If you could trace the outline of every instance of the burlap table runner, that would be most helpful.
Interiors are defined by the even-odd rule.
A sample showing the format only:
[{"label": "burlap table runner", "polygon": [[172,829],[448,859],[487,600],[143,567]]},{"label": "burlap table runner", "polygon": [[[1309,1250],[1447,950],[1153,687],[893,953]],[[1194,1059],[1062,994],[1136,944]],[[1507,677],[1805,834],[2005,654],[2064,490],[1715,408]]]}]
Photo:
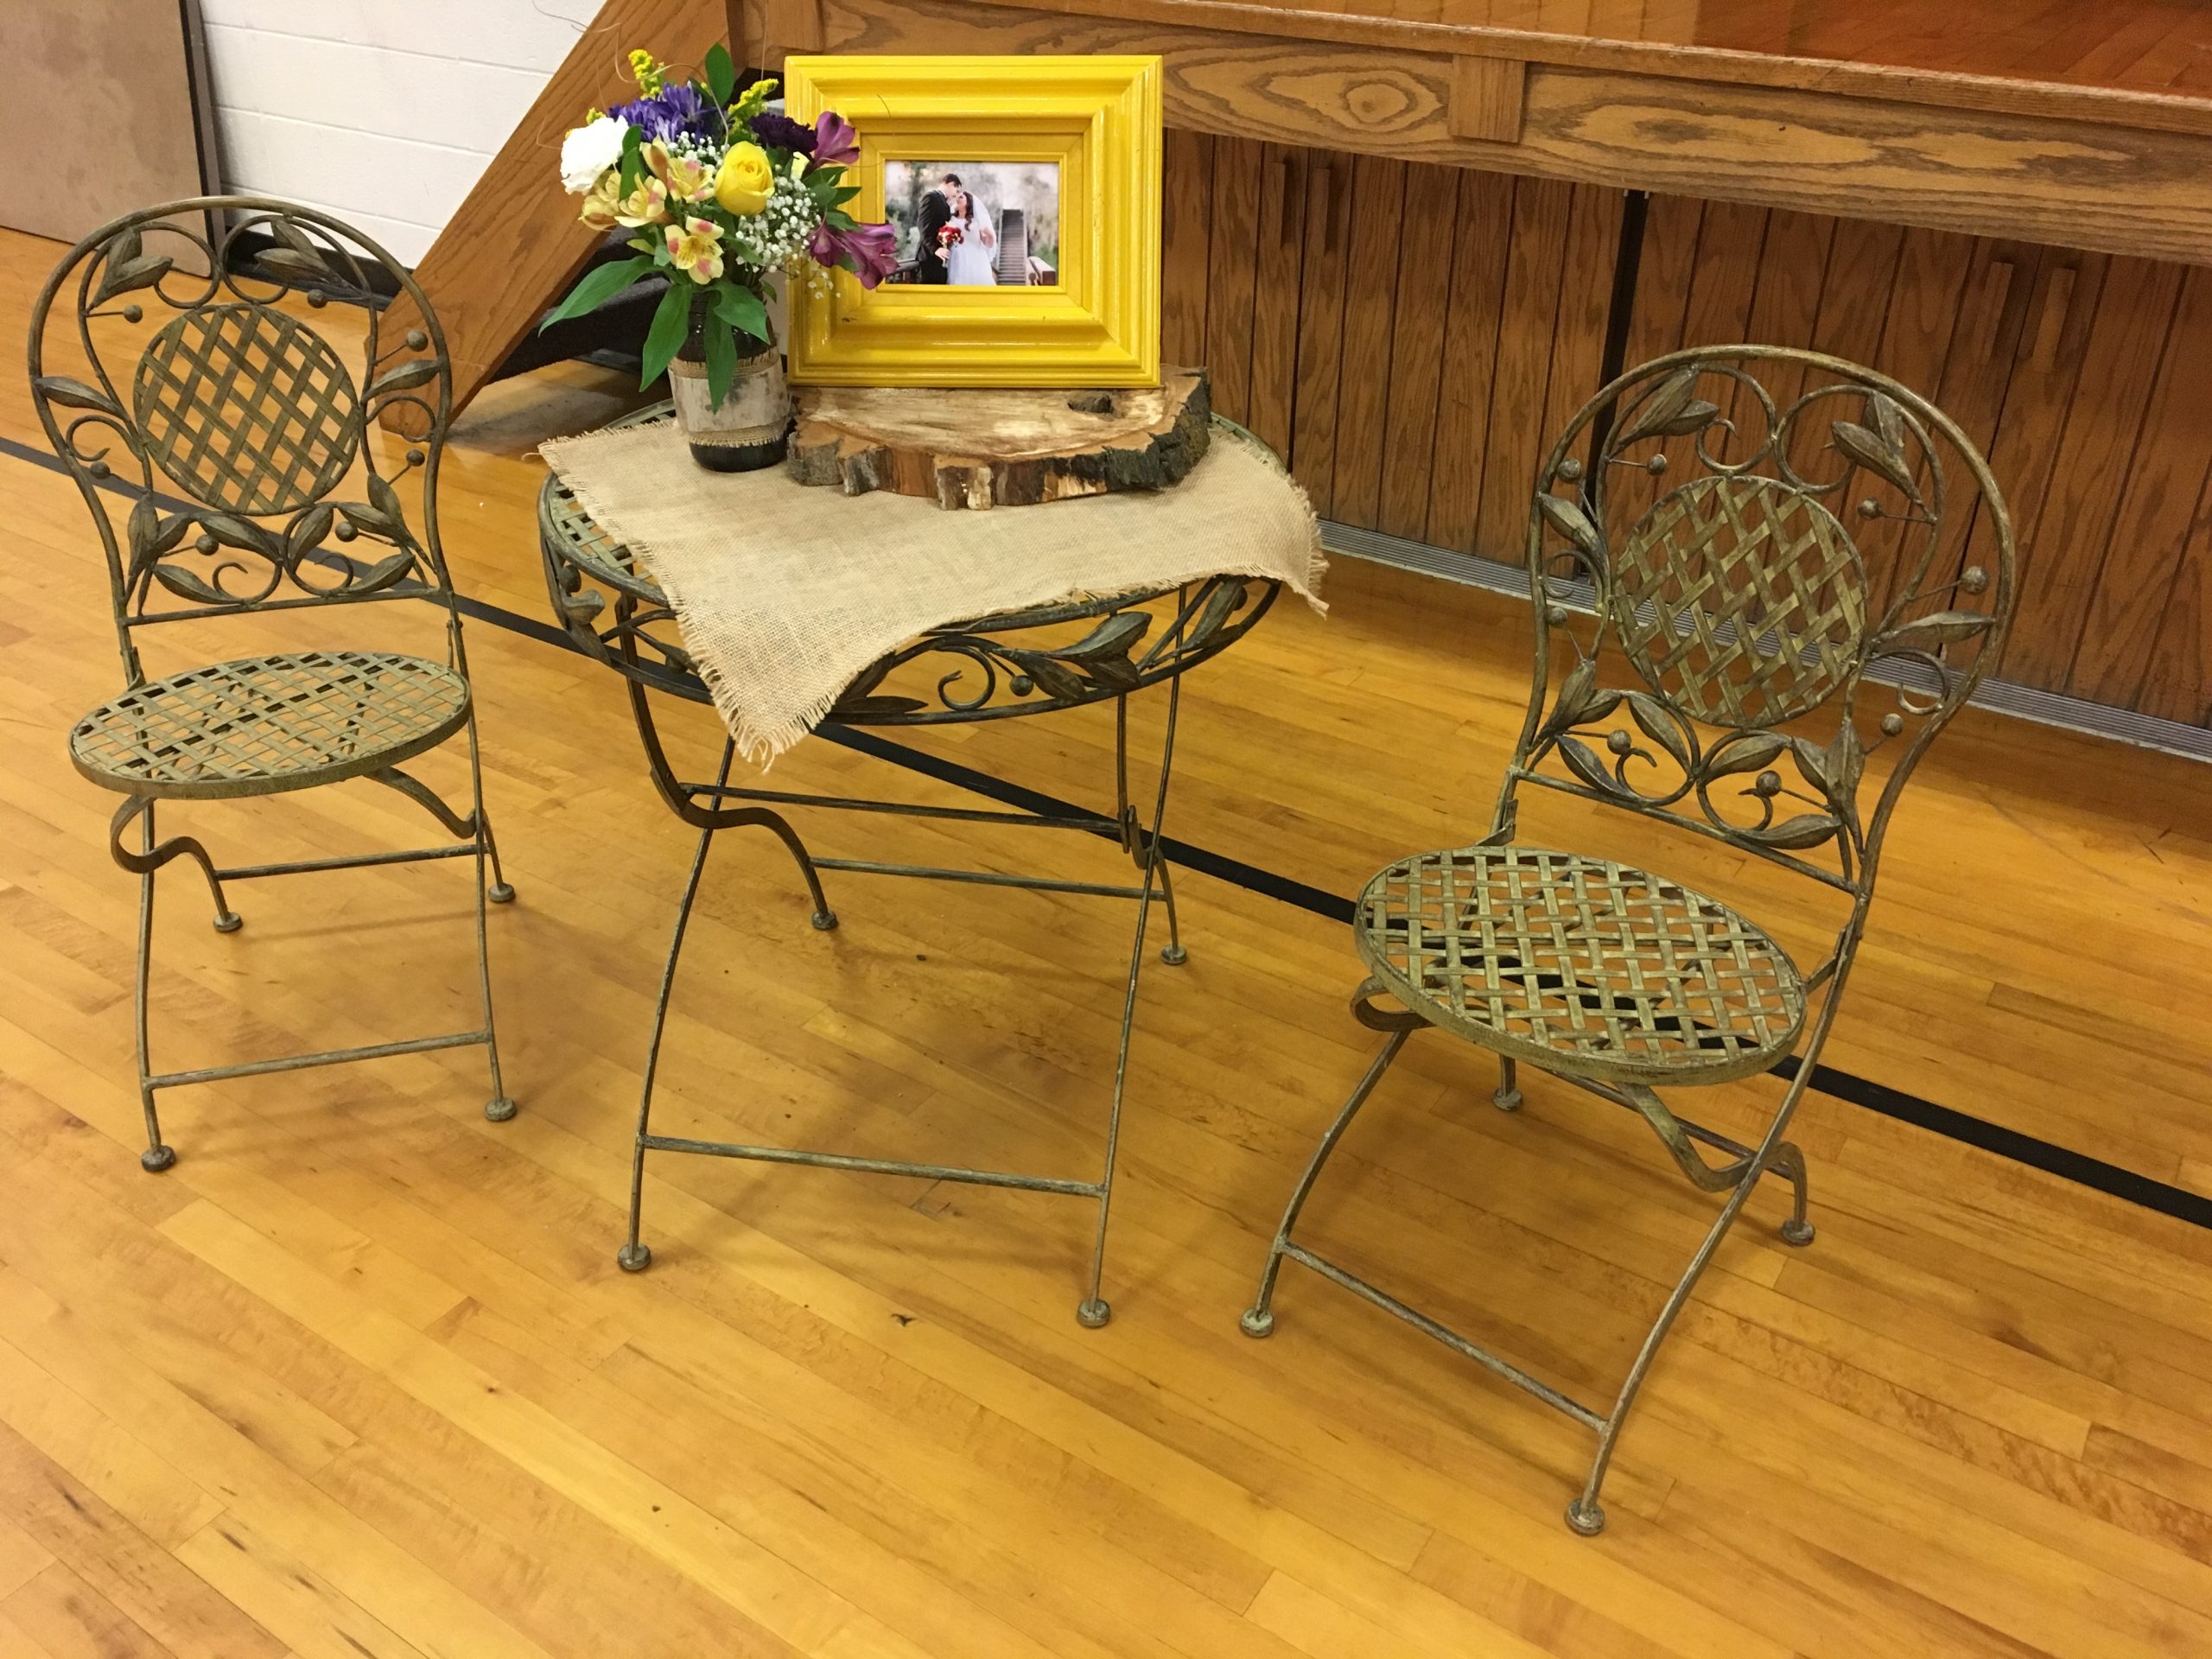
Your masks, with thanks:
[{"label": "burlap table runner", "polygon": [[597,524],[643,562],[671,601],[686,645],[742,753],[764,766],[807,734],[863,668],[931,628],[997,612],[1087,595],[1103,596],[1231,574],[1277,578],[1321,609],[1318,590],[1325,568],[1317,522],[1305,494],[1256,444],[1217,425],[1208,453],[1176,488],[978,512],[944,512],[930,501],[880,492],[855,497],[791,481],[779,468],[732,475],[699,468],[668,422],[603,429],[543,443],[540,454]]}]

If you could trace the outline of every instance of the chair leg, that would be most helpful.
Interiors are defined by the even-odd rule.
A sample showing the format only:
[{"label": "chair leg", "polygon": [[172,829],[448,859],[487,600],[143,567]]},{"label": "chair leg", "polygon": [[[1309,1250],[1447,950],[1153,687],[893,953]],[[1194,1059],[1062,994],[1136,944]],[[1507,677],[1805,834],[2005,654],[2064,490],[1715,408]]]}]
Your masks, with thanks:
[{"label": "chair leg", "polygon": [[490,1072],[491,1095],[483,1109],[486,1119],[495,1122],[509,1121],[517,1114],[518,1105],[504,1087],[497,1041],[488,951],[487,902],[507,902],[514,894],[500,875],[484,800],[476,728],[472,715],[469,728],[469,751],[472,788],[474,792],[474,858],[478,891],[475,920],[480,966],[480,984],[483,1001],[485,1039]]},{"label": "chair leg", "polygon": [[[179,855],[188,856],[200,867],[216,910],[213,924],[217,932],[230,933],[240,929],[244,918],[228,906],[223,884],[209,855],[196,838],[182,836],[156,845],[154,828],[155,801],[149,798],[136,797],[125,798],[111,818],[111,854],[117,864],[133,874],[146,874]],[[122,835],[134,817],[143,817],[142,851],[135,854],[124,849]]]},{"label": "chair leg", "polygon": [[[710,823],[702,828],[695,856],[679,906],[653,1014],[643,1076],[632,1163],[627,1240],[617,1255],[618,1264],[626,1272],[642,1272],[652,1262],[652,1250],[640,1241],[643,1168],[659,1057],[677,969],[706,861],[717,826]],[[726,781],[734,751],[734,744],[725,746],[720,783]],[[812,878],[811,868],[801,852],[802,866]],[[817,885],[815,888],[818,912],[823,910]]]},{"label": "chair leg", "polygon": [[1775,1148],[1767,1163],[1768,1173],[1780,1173],[1791,1181],[1793,1191],[1793,1214],[1781,1224],[1778,1231],[1784,1243],[1800,1248],[1811,1244],[1815,1236],[1815,1229],[1807,1217],[1808,1198],[1807,1164],[1802,1151],[1794,1142],[1783,1141]]},{"label": "chair leg", "polygon": [[1411,1029],[1395,1030],[1355,1087],[1331,1126],[1325,1133],[1289,1199],[1268,1253],[1253,1305],[1242,1315],[1241,1327],[1249,1337],[1264,1338],[1271,1333],[1274,1324],[1271,1304],[1282,1260],[1294,1223],[1322,1168],[1352,1121],[1404,1045]]},{"label": "chair leg", "polygon": [[1500,1057],[1500,1083],[1493,1096],[1493,1103],[1501,1111],[1510,1112],[1518,1110],[1522,1103],[1522,1095],[1517,1084],[1517,1066],[1516,1061],[1509,1058]]},{"label": "chair leg", "polygon": [[490,862],[492,880],[486,893],[489,901],[495,904],[508,904],[515,899],[515,889],[505,880],[499,852],[486,811],[480,804],[478,810],[482,838]]},{"label": "chair leg", "polygon": [[478,838],[490,861],[492,880],[486,895],[491,903],[505,904],[513,901],[516,890],[506,881],[485,804],[481,779],[480,743],[475,713],[473,707],[467,721],[472,780],[474,796],[475,825]]},{"label": "chair leg", "polygon": [[1582,1493],[1568,1505],[1565,1516],[1571,1529],[1586,1537],[1597,1535],[1605,1526],[1605,1516],[1598,1500],[1615,1445],[1656,1354],[1702,1274],[1765,1171],[1753,1163],[1737,1183],[1645,1338],[1610,1414],[1600,1427],[1599,1447]]},{"label": "chair leg", "polygon": [[1166,965],[1180,966],[1188,961],[1188,952],[1179,938],[1179,926],[1168,862],[1163,853],[1155,859],[1169,934],[1169,941],[1160,950],[1160,959]]},{"label": "chair leg", "polygon": [[137,1061],[148,1147],[141,1157],[142,1167],[149,1173],[161,1173],[176,1162],[176,1154],[162,1138],[151,1078],[149,1033],[150,957],[154,912],[156,870],[151,856],[155,844],[154,807],[150,801],[145,804],[142,832],[144,866],[141,873],[141,911],[138,931],[135,985],[135,1022]]}]

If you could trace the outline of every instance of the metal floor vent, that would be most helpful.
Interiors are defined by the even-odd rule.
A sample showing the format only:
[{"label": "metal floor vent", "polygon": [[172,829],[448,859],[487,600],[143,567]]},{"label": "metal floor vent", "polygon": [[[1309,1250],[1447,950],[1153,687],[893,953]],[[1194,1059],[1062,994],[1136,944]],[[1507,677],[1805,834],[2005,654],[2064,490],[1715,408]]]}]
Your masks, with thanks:
[{"label": "metal floor vent", "polygon": [[[1993,678],[1983,681],[1971,698],[1971,705],[2057,728],[2120,741],[2201,761],[2212,761],[2212,729]],[[1324,547],[1331,552],[1526,601],[1529,589],[1522,568],[1382,532],[1324,519],[1321,525]],[[1867,677],[1885,683],[1927,680],[1927,674],[1909,664],[1883,664],[1869,670]],[[1567,584],[1568,602],[1586,610],[1593,608],[1587,584]]]}]

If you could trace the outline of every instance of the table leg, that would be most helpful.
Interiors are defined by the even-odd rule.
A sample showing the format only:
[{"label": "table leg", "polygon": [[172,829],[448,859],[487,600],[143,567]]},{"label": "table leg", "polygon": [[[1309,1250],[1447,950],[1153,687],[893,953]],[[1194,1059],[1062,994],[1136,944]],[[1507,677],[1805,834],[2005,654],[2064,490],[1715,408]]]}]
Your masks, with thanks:
[{"label": "table leg", "polygon": [[[1143,873],[1119,1036],[1089,1294],[1077,1308],[1077,1321],[1090,1329],[1104,1325],[1112,1312],[1101,1293],[1103,1259],[1116,1166],[1118,1139],[1125,1097],[1129,1052],[1155,875],[1160,876],[1165,898],[1166,864],[1160,841],[1172,774],[1173,746],[1179,706],[1180,677],[1171,682],[1154,808],[1149,830],[1136,830],[1132,852]],[[1117,778],[1123,823],[1135,828],[1128,810],[1126,697],[1117,701]],[[1183,959],[1179,940],[1173,941],[1163,957],[1171,963]],[[1168,900],[1171,931],[1173,926],[1172,900]]]},{"label": "table leg", "polygon": [[[658,1058],[678,961],[711,842],[720,825],[710,820],[702,826],[696,850],[679,906],[654,1011],[647,1052],[645,1062],[632,1175],[627,1243],[618,1253],[618,1264],[626,1272],[640,1272],[651,1263],[652,1251],[640,1242],[642,1179]],[[725,741],[716,785],[726,785],[734,759],[734,741]]]}]

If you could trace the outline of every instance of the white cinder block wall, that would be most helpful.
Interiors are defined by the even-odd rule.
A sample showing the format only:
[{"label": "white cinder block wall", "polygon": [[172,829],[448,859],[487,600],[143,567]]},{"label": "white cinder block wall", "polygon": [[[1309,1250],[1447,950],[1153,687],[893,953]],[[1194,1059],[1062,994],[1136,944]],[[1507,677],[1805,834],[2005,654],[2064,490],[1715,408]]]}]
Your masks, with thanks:
[{"label": "white cinder block wall", "polygon": [[[600,0],[201,0],[222,167],[226,188],[281,197],[328,209],[382,242],[404,264],[419,260],[493,155],[523,121],[534,98],[596,11]],[[547,136],[546,167],[555,167],[563,123]]]}]

